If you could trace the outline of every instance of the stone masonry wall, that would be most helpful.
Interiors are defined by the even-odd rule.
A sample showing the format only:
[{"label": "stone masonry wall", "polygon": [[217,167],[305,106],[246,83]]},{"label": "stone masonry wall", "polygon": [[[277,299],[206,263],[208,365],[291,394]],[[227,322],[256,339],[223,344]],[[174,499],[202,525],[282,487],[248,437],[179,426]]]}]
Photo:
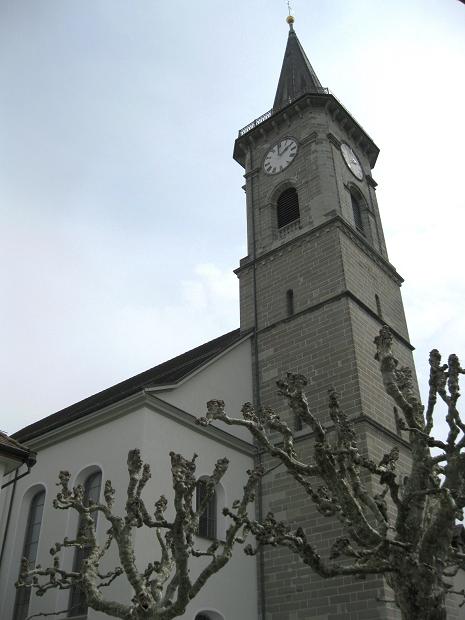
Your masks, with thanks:
[{"label": "stone masonry wall", "polygon": [[[381,325],[374,298],[374,282],[379,282],[376,289],[380,297],[397,296],[397,300],[390,300],[385,307],[396,329],[408,336],[403,313],[400,295],[397,285],[381,266],[377,266],[356,242],[356,238],[346,234],[336,220],[299,236],[260,258],[256,263],[258,332],[257,341],[261,404],[276,409],[292,427],[294,421],[285,406],[284,400],[276,394],[276,380],[289,371],[306,374],[309,382],[307,392],[313,412],[328,424],[327,389],[332,386],[338,391],[344,411],[353,419],[365,414],[374,419],[379,440],[370,444],[379,452],[397,439],[392,404],[384,393],[374,356],[373,340]],[[266,620],[305,620],[397,620],[397,612],[378,600],[387,598],[383,578],[361,580],[349,578],[325,580],[316,576],[286,549],[266,549],[265,557]],[[269,510],[296,527],[302,526],[324,555],[341,531],[338,521],[328,519],[319,514],[301,490],[281,467],[265,477],[262,497],[264,515]],[[252,264],[240,268],[242,321],[245,328],[253,326]],[[313,444],[307,428],[297,432],[303,457],[310,459]],[[292,316],[287,315],[286,290],[294,289],[295,308]],[[404,342],[399,341],[402,363],[411,361],[411,354]],[[360,440],[363,451],[369,451],[367,434],[359,422],[358,428],[362,433]],[[361,276],[363,263],[368,276]],[[388,429],[385,439],[382,425]],[[265,459],[270,468],[275,464]]]},{"label": "stone masonry wall", "polygon": [[[398,616],[389,613],[385,603],[379,599],[386,599],[384,579],[378,577],[369,578],[362,580],[351,577],[345,577],[325,579],[318,576],[298,558],[285,548],[267,548],[265,552],[265,564],[266,616],[267,620],[398,620]],[[339,523],[336,519],[322,516],[294,480],[281,467],[265,476],[263,484],[263,514],[272,511],[277,519],[284,519],[294,529],[300,526],[305,530],[309,539],[323,558],[327,559],[335,539],[343,533]],[[310,460],[313,449],[313,437],[307,434],[301,436],[298,446],[299,454],[303,459]],[[272,459],[265,458],[265,466],[271,468],[275,464]],[[360,432],[362,451],[366,452],[363,445],[364,433]],[[314,487],[318,487],[318,480],[314,480]],[[357,431],[362,430],[357,424]]]},{"label": "stone masonry wall", "polygon": [[[322,100],[310,99],[288,108],[285,115],[275,115],[240,141],[245,163],[248,234],[248,256],[243,259],[237,273],[240,280],[241,310],[241,330],[255,329],[254,359],[256,383],[255,393],[262,406],[272,406],[292,427],[295,423],[283,400],[276,392],[276,380],[289,372],[303,373],[308,379],[307,393],[312,410],[324,423],[329,424],[327,389],[333,386],[340,395],[341,407],[356,422],[360,448],[378,461],[397,442],[401,449],[402,465],[408,470],[408,448],[396,428],[393,404],[385,394],[377,365],[373,340],[383,323],[387,323],[395,333],[395,352],[401,363],[414,367],[400,291],[401,278],[388,261],[370,166],[372,161],[338,114],[332,115]],[[266,597],[266,620],[398,620],[398,611],[381,599],[390,598],[382,577],[363,580],[345,578],[324,580],[316,576],[287,550],[280,548],[265,550],[263,579]],[[323,555],[327,554],[334,540],[341,532],[339,523],[319,514],[293,479],[280,467],[272,469],[276,463],[263,455],[266,467],[272,470],[264,477],[262,498],[264,515],[269,510],[295,527],[302,526]],[[293,137],[299,144],[296,158],[283,173],[269,176],[263,172],[263,160],[271,147],[285,137]],[[277,228],[276,205],[280,192],[293,186],[298,192],[300,217],[281,229]],[[343,160],[340,148],[342,142],[349,144],[359,159],[366,176],[358,180]],[[297,430],[298,448],[303,458],[311,460],[313,441],[308,429]],[[351,192],[361,196],[364,234],[356,231]],[[293,290],[293,309],[289,308],[288,293]]]}]

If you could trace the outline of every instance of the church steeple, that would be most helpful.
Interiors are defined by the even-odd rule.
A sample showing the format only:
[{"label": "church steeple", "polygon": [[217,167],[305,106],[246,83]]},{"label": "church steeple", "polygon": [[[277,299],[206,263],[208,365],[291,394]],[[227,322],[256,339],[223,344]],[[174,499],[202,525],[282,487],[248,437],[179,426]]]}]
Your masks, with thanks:
[{"label": "church steeple", "polygon": [[272,111],[276,112],[304,94],[310,93],[321,92],[322,86],[301,45],[293,26],[294,20],[293,16],[288,16],[287,20],[290,29],[281,71]]},{"label": "church steeple", "polygon": [[[377,145],[335,97],[319,81],[293,29],[293,17],[288,17],[290,31],[273,109],[268,111],[241,129],[234,148],[234,157],[244,168],[247,215],[248,253],[236,271],[240,280],[241,332],[253,334],[253,372],[256,405],[273,408],[289,425],[298,429],[299,453],[311,459],[315,439],[307,427],[301,428],[285,408],[282,397],[276,393],[276,380],[290,371],[305,375],[309,380],[306,390],[314,415],[330,425],[326,392],[331,385],[339,392],[344,412],[353,419],[362,445],[372,460],[379,461],[387,446],[401,444],[390,399],[386,396],[380,379],[373,371],[373,337],[384,323],[391,327],[402,364],[414,368],[399,286],[403,280],[388,261],[372,172],[379,152]],[[358,589],[357,581],[347,586],[345,578],[326,586],[316,575],[309,578],[307,571],[278,550],[265,553],[261,577],[266,585],[265,609],[261,617],[270,620],[301,617],[385,619],[387,611],[380,599],[346,596],[343,603],[336,603],[332,593]],[[301,526],[310,540],[321,541],[324,554],[328,551],[325,541],[334,540],[337,523],[324,519],[297,490],[294,480],[275,470],[261,489],[263,514],[275,509],[296,528]],[[362,590],[385,592],[381,578],[370,578]],[[289,595],[296,582],[307,584],[305,597]],[[274,462],[263,462],[268,471],[273,472]]]}]

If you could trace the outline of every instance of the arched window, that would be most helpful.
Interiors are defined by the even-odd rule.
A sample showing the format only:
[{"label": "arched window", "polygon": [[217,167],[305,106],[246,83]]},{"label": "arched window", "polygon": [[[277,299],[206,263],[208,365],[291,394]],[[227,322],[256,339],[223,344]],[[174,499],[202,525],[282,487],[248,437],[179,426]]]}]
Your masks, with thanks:
[{"label": "arched window", "polygon": [[354,223],[357,230],[363,234],[365,234],[364,226],[363,222],[361,201],[359,197],[352,192],[350,192]]},{"label": "arched window", "polygon": [[[208,501],[204,510],[200,516],[199,520],[198,535],[207,538],[212,539],[216,537],[217,531],[217,496],[215,491]],[[197,481],[196,496],[196,509],[198,510],[205,499],[207,494],[207,480],[202,478]]]},{"label": "arched window", "polygon": [[207,611],[202,611],[196,614],[195,619],[193,620],[224,620],[224,617],[219,613],[215,611],[209,610]]},{"label": "arched window", "polygon": [[[96,503],[99,501],[102,477],[100,471],[95,471],[86,478],[84,482],[84,502],[87,506],[91,503]],[[85,595],[78,586],[73,586],[70,591],[69,608],[68,617],[81,616],[86,616],[88,608]],[[89,549],[85,547],[80,549],[76,549],[73,564],[73,571],[78,572],[83,562],[89,556]],[[79,519],[77,537],[79,537],[83,524],[82,519]],[[98,512],[93,512],[92,517],[96,526]]]},{"label": "arched window", "polygon": [[[34,568],[36,560],[45,499],[45,491],[40,489],[33,497],[30,505],[23,549],[22,558],[26,558],[30,569]],[[31,588],[21,588],[16,591],[16,595],[13,616],[13,620],[24,620],[28,615],[29,602],[31,593]]]},{"label": "arched window", "polygon": [[299,220],[300,216],[298,195],[296,189],[291,187],[282,192],[278,198],[277,203],[277,225],[279,229],[297,220]]},{"label": "arched window", "polygon": [[288,289],[286,293],[286,300],[287,316],[292,316],[294,313],[294,294],[292,289]]},{"label": "arched window", "polygon": [[377,311],[378,316],[382,319],[382,308],[379,296],[376,293],[375,295],[375,299]]}]

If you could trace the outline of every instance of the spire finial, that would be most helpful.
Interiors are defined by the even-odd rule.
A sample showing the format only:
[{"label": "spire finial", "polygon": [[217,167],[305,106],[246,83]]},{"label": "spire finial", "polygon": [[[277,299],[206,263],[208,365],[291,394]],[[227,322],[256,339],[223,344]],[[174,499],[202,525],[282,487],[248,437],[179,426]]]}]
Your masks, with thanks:
[{"label": "spire finial", "polygon": [[289,24],[290,30],[293,30],[293,24],[295,20],[294,16],[291,13],[291,7],[290,0],[287,0],[288,11],[288,15],[286,19],[286,22]]}]

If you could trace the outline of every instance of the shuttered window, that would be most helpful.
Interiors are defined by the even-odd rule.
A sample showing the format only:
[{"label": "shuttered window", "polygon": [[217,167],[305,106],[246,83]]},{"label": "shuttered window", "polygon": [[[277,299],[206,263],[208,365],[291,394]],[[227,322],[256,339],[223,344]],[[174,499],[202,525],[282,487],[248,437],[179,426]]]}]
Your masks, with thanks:
[{"label": "shuttered window", "polygon": [[[29,512],[22,557],[27,559],[29,570],[34,568],[37,555],[38,545],[45,499],[45,491],[40,491],[34,495],[31,502]],[[31,593],[31,588],[19,588],[16,592],[13,620],[24,620],[28,615],[29,604]]]},{"label": "shuttered window", "polygon": [[279,229],[299,219],[300,215],[299,208],[298,194],[295,188],[288,188],[281,193],[277,201],[277,225]]}]

